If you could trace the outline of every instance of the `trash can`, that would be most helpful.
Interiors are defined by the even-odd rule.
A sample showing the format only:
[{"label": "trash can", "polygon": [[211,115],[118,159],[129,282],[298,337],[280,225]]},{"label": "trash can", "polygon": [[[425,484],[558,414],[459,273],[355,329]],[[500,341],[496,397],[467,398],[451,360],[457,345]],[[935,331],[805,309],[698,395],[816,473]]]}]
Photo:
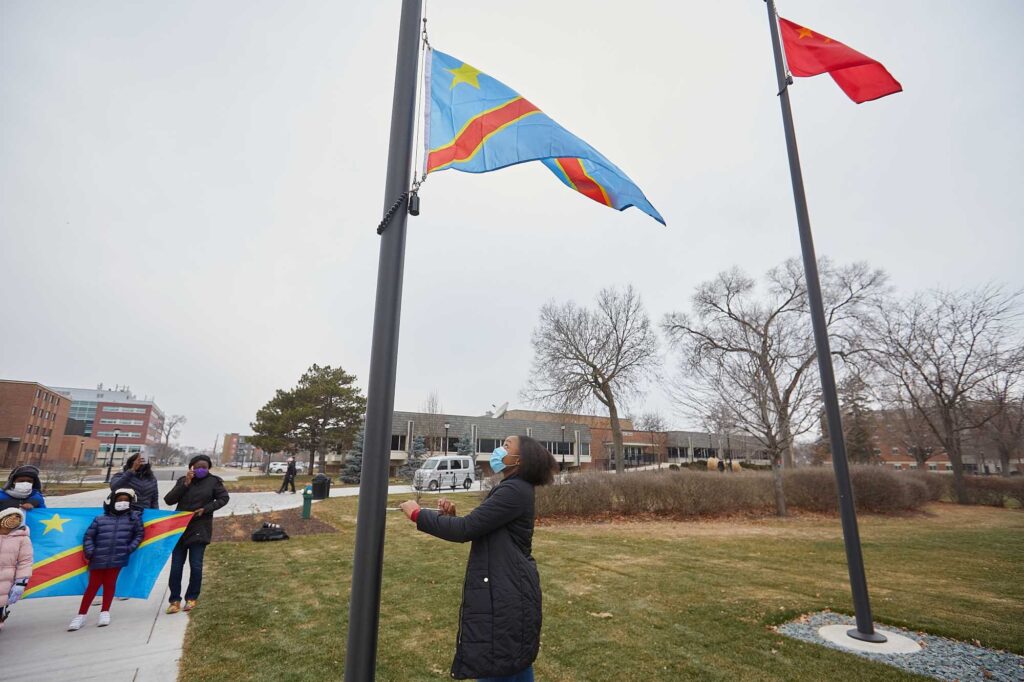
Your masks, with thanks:
[{"label": "trash can", "polygon": [[312,479],[312,486],[313,500],[321,500],[329,498],[331,482],[332,479],[321,473],[316,476]]}]

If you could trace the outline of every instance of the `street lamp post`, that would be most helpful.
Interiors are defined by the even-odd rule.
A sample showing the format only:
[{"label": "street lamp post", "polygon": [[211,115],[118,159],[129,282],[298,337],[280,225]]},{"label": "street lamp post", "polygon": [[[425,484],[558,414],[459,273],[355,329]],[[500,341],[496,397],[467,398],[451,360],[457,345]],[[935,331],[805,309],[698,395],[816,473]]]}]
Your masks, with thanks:
[{"label": "street lamp post", "polygon": [[115,433],[113,444],[111,448],[110,454],[108,458],[108,465],[106,475],[105,482],[109,483],[111,476],[112,464],[114,453],[116,450],[117,441],[120,433],[120,428],[114,428],[114,435]]},{"label": "street lamp post", "polygon": [[80,442],[80,450],[76,459],[75,468],[76,466],[76,468],[80,466],[81,459],[84,447],[84,440],[83,440],[81,441]]},{"label": "street lamp post", "polygon": [[561,456],[561,471],[564,471],[565,467],[565,446],[565,426],[563,425],[560,427],[561,431],[561,439],[559,443],[559,449]]},{"label": "street lamp post", "polygon": [[444,452],[446,455],[449,451],[449,435],[450,423],[445,421],[444,426],[445,431],[444,446]]}]

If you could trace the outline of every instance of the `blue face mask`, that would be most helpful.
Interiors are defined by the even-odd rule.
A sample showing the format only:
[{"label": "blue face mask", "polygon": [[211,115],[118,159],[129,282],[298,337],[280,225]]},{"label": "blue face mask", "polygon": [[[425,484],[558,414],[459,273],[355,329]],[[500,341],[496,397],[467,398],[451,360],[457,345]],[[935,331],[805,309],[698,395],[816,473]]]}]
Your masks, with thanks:
[{"label": "blue face mask", "polygon": [[503,458],[508,454],[506,449],[503,447],[497,447],[492,453],[490,457],[490,464],[491,468],[494,473],[499,473],[506,468]]}]

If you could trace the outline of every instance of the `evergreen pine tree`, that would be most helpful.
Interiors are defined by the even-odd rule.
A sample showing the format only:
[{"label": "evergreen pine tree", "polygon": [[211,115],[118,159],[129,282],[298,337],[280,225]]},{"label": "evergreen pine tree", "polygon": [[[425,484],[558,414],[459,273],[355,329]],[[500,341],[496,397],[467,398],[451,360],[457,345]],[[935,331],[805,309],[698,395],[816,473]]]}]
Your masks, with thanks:
[{"label": "evergreen pine tree", "polygon": [[423,435],[416,435],[413,440],[412,450],[406,462],[399,470],[399,476],[408,480],[412,481],[416,472],[422,465],[424,461],[424,456],[428,451]]},{"label": "evergreen pine tree", "polygon": [[365,424],[358,431],[353,441],[352,447],[347,453],[341,475],[341,480],[346,483],[360,483],[364,448]]},{"label": "evergreen pine tree", "polygon": [[461,456],[473,456],[475,453],[475,445],[472,440],[471,436],[467,433],[465,433],[459,439],[457,445],[457,453]]}]

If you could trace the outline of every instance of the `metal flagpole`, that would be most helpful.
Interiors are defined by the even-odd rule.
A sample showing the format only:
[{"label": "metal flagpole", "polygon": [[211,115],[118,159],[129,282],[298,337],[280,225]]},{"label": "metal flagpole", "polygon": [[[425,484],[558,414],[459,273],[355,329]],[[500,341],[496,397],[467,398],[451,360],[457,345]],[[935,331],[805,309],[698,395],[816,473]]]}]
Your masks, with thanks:
[{"label": "metal flagpole", "polygon": [[817,265],[799,159],[788,89],[792,78],[787,74],[779,31],[774,0],[766,0],[791,176],[811,316],[838,495],[842,526],[857,627],[848,631],[848,635],[856,639],[876,643],[886,642],[886,637],[874,631],[858,527],[854,505],[839,405],[836,388]]},{"label": "metal flagpole", "polygon": [[[349,682],[364,682],[374,679],[380,602],[392,416],[394,403],[407,221],[406,203],[404,199],[381,236],[369,378],[362,473],[360,484],[349,615],[345,679]],[[384,200],[385,212],[400,197],[409,190],[415,117],[416,81],[422,0],[402,0],[388,160]]]}]

